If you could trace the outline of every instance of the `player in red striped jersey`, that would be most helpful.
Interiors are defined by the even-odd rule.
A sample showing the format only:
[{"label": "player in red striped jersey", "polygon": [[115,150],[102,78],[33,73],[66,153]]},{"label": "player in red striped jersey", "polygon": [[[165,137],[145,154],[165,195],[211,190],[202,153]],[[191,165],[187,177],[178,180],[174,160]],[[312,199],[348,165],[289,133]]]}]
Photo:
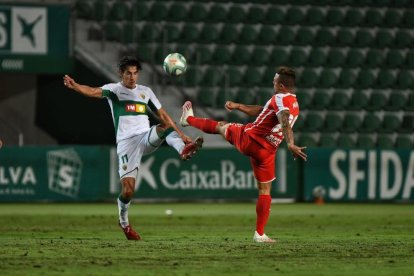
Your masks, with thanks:
[{"label": "player in red striped jersey", "polygon": [[225,107],[228,111],[237,110],[245,113],[250,116],[257,116],[255,121],[246,125],[216,121],[206,118],[199,118],[194,116],[191,102],[187,101],[183,106],[183,113],[179,123],[183,126],[192,126],[201,130],[206,133],[222,135],[227,141],[235,146],[240,152],[249,157],[258,186],[258,198],[256,206],[256,212],[257,216],[256,225],[256,230],[253,238],[255,242],[275,242],[265,234],[264,229],[270,213],[271,197],[270,193],[272,181],[275,180],[275,162],[276,152],[281,142],[285,139],[289,149],[292,153],[295,159],[298,157],[306,161],[308,157],[304,151],[306,147],[302,147],[295,145],[292,127],[299,115],[299,106],[294,92],[296,75],[293,69],[286,67],[280,67],[275,75],[273,82],[274,90],[274,94],[264,106],[254,105],[246,105],[229,101],[226,102]]}]

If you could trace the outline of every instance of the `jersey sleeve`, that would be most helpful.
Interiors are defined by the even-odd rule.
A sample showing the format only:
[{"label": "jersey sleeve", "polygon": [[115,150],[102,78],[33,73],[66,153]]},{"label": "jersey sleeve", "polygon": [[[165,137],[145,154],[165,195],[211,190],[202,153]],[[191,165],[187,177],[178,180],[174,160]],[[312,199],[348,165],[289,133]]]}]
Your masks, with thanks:
[{"label": "jersey sleeve", "polygon": [[109,98],[111,97],[111,93],[114,93],[113,85],[111,84],[106,84],[101,87],[102,91],[102,97]]},{"label": "jersey sleeve", "polygon": [[274,104],[274,109],[276,113],[277,116],[281,111],[285,110],[289,110],[289,107],[286,101],[285,100],[286,96],[285,98],[284,94],[277,94],[273,96],[272,100],[273,106]]},{"label": "jersey sleeve", "polygon": [[150,108],[154,111],[155,111],[159,110],[162,106],[160,102],[153,91],[149,88],[148,89],[148,93],[150,97],[148,104]]}]

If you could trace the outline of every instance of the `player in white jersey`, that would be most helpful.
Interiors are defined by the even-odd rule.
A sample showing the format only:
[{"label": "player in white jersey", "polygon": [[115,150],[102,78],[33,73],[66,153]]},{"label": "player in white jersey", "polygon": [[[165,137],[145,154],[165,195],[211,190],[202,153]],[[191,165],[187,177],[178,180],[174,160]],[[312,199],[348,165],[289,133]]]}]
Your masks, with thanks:
[{"label": "player in white jersey", "polygon": [[[138,233],[134,231],[129,223],[128,216],[128,209],[135,190],[135,183],[142,156],[150,153],[157,149],[165,140],[169,145],[176,149],[182,160],[189,160],[202,145],[203,140],[200,136],[193,141],[182,132],[164,109],[152,90],[148,87],[137,84],[139,73],[141,69],[141,64],[135,57],[125,57],[120,60],[119,67],[119,73],[121,78],[121,82],[107,84],[101,87],[92,87],[76,83],[70,76],[66,75],[63,78],[64,85],[69,88],[77,92],[86,96],[98,98],[105,98],[108,100],[111,110],[116,133],[117,152],[119,161],[119,171],[122,187],[122,191],[118,198],[119,220],[119,224],[128,239],[133,240],[140,240],[141,238]],[[160,120],[161,124],[151,127],[148,116],[148,107],[156,113]]]}]

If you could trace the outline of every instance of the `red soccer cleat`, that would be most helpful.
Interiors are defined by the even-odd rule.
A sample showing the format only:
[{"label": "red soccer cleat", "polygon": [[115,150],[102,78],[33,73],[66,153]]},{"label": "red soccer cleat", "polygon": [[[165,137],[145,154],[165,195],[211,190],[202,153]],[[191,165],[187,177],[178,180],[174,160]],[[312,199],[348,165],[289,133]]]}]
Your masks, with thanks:
[{"label": "red soccer cleat", "polygon": [[181,154],[180,155],[181,159],[185,161],[190,159],[190,158],[194,156],[194,155],[202,146],[204,139],[203,141],[203,137],[197,137],[193,142],[186,144]]},{"label": "red soccer cleat", "polygon": [[124,228],[123,228],[120,223],[119,225],[123,231],[125,235],[128,240],[141,240],[141,238],[139,234],[135,231],[132,229],[131,225],[129,225]]}]

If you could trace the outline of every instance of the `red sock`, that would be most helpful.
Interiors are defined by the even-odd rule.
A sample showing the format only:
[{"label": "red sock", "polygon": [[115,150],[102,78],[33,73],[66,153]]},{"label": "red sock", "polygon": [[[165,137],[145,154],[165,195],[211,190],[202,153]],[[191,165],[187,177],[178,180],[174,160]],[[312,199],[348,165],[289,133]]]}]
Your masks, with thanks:
[{"label": "red sock", "polygon": [[271,200],[271,196],[269,195],[259,195],[256,206],[257,221],[256,222],[256,230],[260,236],[264,234],[264,229],[269,217],[270,212]]},{"label": "red sock", "polygon": [[206,118],[201,118],[190,116],[187,119],[188,124],[206,133],[213,134],[217,134],[217,132],[216,128],[218,124],[218,122],[217,121]]}]

